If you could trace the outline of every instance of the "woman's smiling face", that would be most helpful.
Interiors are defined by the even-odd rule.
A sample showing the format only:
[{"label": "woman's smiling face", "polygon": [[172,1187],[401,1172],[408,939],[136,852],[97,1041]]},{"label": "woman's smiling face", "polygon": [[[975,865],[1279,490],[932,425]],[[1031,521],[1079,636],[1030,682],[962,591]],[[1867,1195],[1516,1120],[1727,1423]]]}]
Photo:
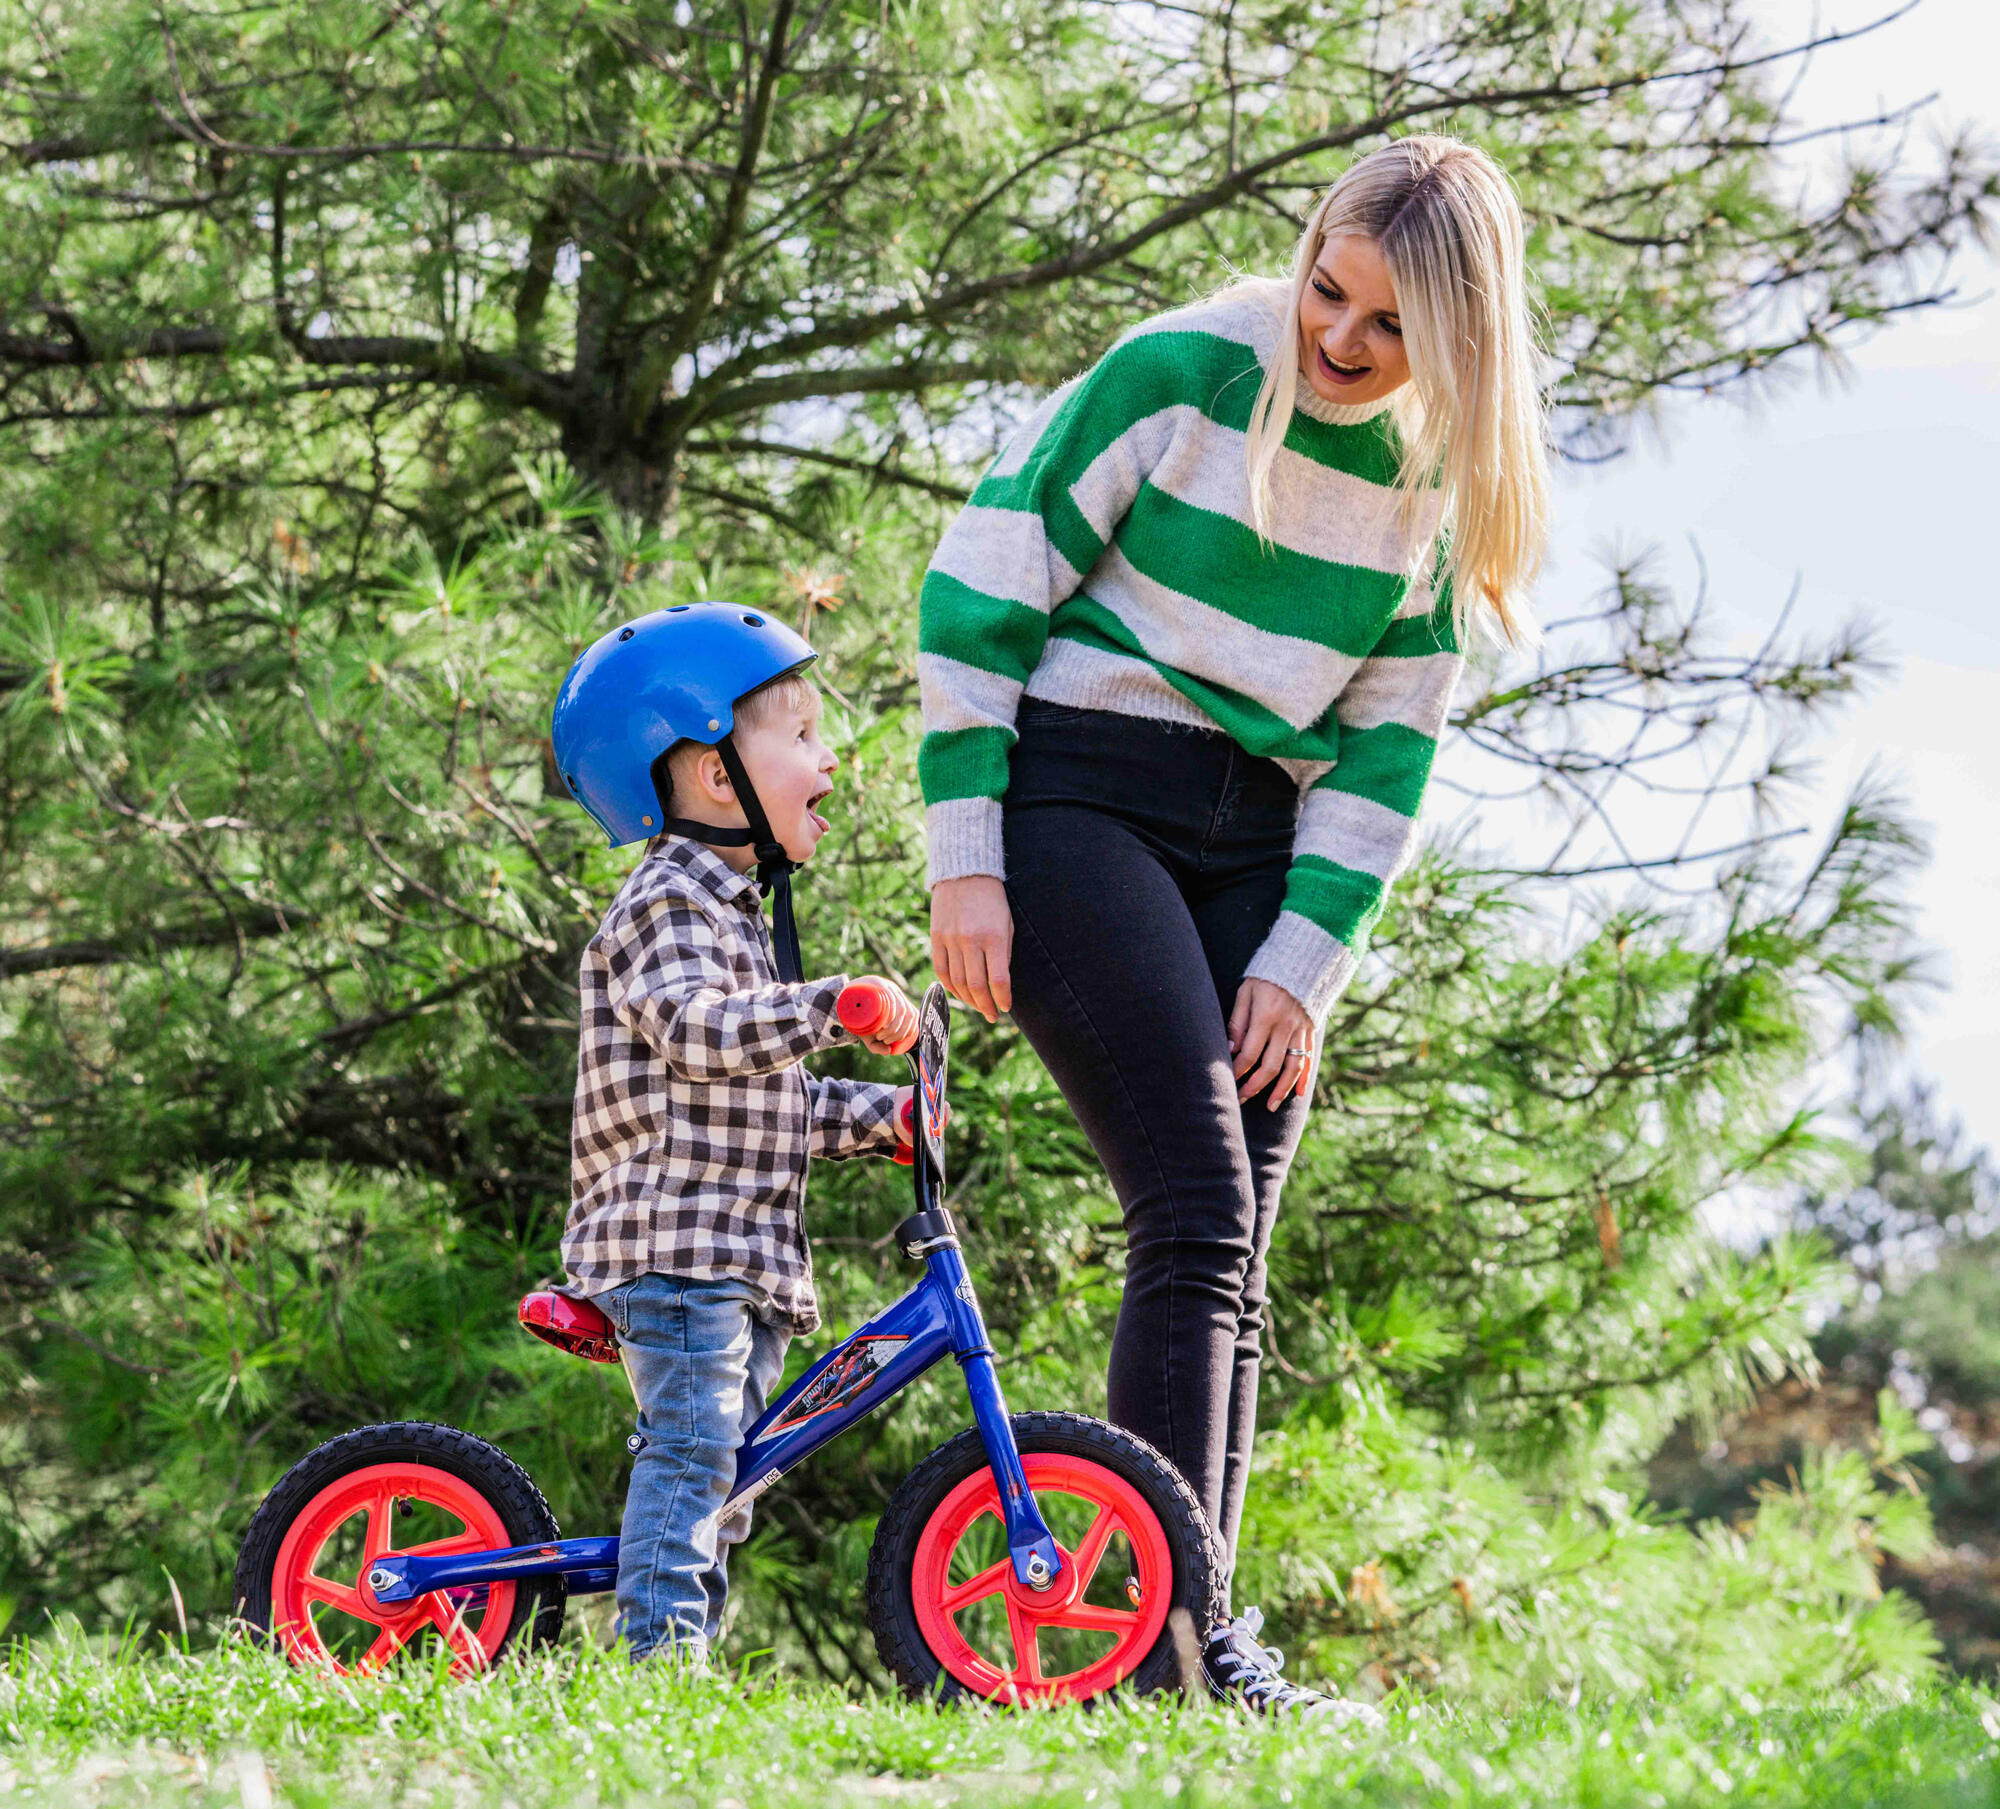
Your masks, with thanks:
[{"label": "woman's smiling face", "polygon": [[1393,284],[1377,242],[1358,233],[1330,237],[1321,248],[1299,307],[1300,363],[1314,392],[1328,402],[1351,405],[1383,399],[1409,379],[1409,368]]}]

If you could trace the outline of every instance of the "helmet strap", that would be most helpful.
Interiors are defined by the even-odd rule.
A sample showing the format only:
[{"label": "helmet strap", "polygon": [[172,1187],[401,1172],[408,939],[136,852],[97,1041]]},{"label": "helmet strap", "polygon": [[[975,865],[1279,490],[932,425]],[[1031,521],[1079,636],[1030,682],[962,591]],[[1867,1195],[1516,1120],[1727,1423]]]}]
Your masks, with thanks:
[{"label": "helmet strap", "polygon": [[[721,758],[748,823],[748,828],[723,828],[663,815],[663,828],[715,846],[754,848],[757,861],[756,877],[760,892],[773,895],[773,951],[780,980],[794,984],[803,980],[803,965],[791,894],[790,877],[796,866],[771,831],[769,822],[731,735],[726,735],[713,745]],[[659,792],[662,773],[656,763],[655,788]]]}]

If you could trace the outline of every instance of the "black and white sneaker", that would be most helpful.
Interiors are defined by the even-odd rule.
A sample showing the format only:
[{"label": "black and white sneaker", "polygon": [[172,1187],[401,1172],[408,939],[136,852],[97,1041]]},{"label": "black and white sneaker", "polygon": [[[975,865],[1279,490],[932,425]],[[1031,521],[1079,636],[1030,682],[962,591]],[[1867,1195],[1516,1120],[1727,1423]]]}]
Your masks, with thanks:
[{"label": "black and white sneaker", "polygon": [[1221,1700],[1238,1702],[1258,1713],[1312,1719],[1334,1726],[1376,1730],[1386,1725],[1381,1713],[1370,1705],[1346,1700],[1289,1681],[1281,1676],[1283,1652],[1256,1643],[1264,1620],[1259,1608],[1251,1607],[1225,1627],[1211,1632],[1202,1650],[1203,1675],[1211,1694]]}]

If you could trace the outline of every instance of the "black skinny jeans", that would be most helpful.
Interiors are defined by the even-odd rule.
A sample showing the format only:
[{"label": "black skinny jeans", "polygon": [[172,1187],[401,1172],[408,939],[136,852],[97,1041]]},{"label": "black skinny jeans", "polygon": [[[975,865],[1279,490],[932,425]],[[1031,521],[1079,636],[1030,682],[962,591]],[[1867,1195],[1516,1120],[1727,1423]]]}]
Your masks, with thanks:
[{"label": "black skinny jeans", "polygon": [[1282,1187],[1309,1109],[1296,1094],[1274,1113],[1266,1091],[1238,1104],[1226,1027],[1245,968],[1280,912],[1299,805],[1296,785],[1276,763],[1248,755],[1224,732],[1022,699],[1004,809],[1007,890],[1015,924],[1012,970],[1013,1015],[1074,1109],[1120,1200],[1128,1242],[1127,1276],[1109,1362],[1109,1417],[1166,1452],[1188,1480],[1222,1539],[1232,1572],[1255,1426],[1268,1247]]}]

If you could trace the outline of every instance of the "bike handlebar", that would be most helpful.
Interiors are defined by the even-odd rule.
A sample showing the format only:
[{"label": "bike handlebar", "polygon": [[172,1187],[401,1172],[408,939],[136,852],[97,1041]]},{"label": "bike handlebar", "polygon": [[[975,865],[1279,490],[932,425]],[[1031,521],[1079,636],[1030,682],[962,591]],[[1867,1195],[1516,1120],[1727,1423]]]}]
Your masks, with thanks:
[{"label": "bike handlebar", "polygon": [[889,1000],[884,988],[872,982],[865,981],[848,984],[837,999],[836,1013],[844,1028],[853,1035],[864,1037],[871,1036],[889,1013]]},{"label": "bike handlebar", "polygon": [[[883,1027],[891,1012],[891,999],[885,987],[874,981],[860,981],[844,987],[836,1003],[836,1013],[842,1025],[850,1034],[864,1039],[873,1036]],[[909,1137],[894,1152],[893,1159],[900,1165],[909,1165],[914,1162],[915,1119],[914,1098],[904,1101],[900,1114],[902,1127]]]},{"label": "bike handlebar", "polygon": [[908,1012],[906,1040],[891,1047],[891,1053],[906,1053],[916,1044],[917,1022],[913,1008],[885,983],[873,980],[852,982],[843,989],[836,1003],[836,1015],[849,1034],[866,1039],[879,1038],[893,1018]]}]

